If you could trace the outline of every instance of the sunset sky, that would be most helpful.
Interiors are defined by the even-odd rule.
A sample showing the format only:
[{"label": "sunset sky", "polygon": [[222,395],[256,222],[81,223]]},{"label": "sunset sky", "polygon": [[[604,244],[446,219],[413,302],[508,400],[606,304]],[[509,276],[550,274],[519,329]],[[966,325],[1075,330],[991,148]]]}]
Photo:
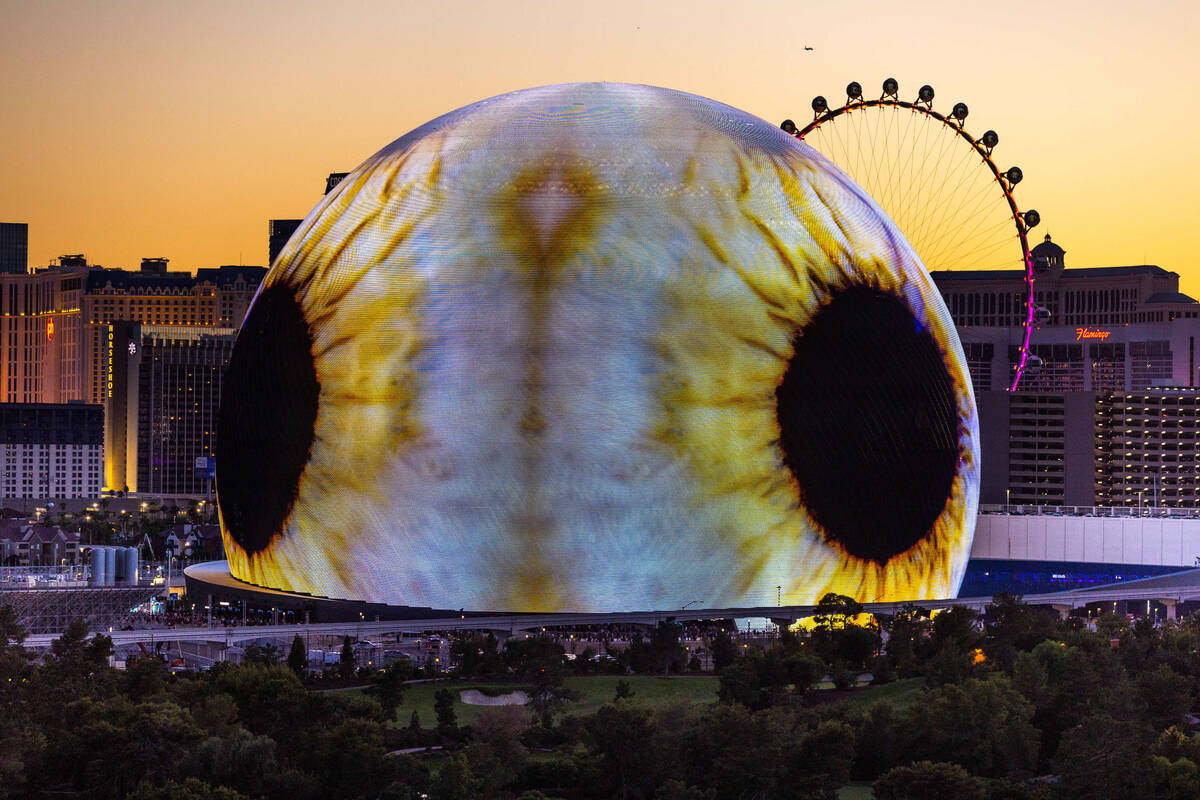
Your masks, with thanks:
[{"label": "sunset sky", "polygon": [[1036,239],[1048,231],[1067,251],[1068,267],[1153,263],[1181,273],[1183,290],[1200,296],[1200,190],[1200,106],[1195,97],[1200,77],[1200,3],[1190,0],[1129,2],[758,2],[347,2],[333,12],[328,2],[0,2],[0,221],[30,223],[30,266],[43,266],[62,253],[85,253],[92,264],[134,268],[142,256],[169,256],[172,268],[266,263],[267,219],[304,216],[320,198],[327,172],[350,170],[385,144],[431,118],[481,98],[535,85],[594,80],[655,84],[711,97],[777,123],[785,117],[807,120],[815,93],[840,102],[847,82],[858,79],[873,96],[884,77],[896,77],[907,100],[923,82],[935,86],[940,111],[961,99],[971,107],[968,130],[999,132],[998,165],[1023,167],[1018,203],[1043,215]]}]

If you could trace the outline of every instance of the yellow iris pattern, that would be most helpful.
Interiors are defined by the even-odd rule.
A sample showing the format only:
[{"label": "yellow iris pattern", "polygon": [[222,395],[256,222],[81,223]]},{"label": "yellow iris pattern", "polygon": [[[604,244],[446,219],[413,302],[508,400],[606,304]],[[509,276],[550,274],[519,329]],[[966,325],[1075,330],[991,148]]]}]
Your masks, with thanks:
[{"label": "yellow iris pattern", "polygon": [[[312,358],[320,390],[314,441],[290,513],[267,548],[247,553],[222,524],[232,575],[254,584],[310,594],[408,605],[504,611],[589,611],[675,608],[695,599],[712,608],[774,604],[809,603],[832,590],[864,601],[945,597],[956,594],[970,551],[978,493],[978,434],[973,395],[953,325],[926,271],[888,219],[853,183],[806,145],[746,114],[696,96],[641,85],[581,84],[514,92],[458,110],[400,138],[357,168],[308,216],[263,283],[292,287],[313,336]],[[959,466],[941,514],[921,541],[882,564],[853,557],[824,535],[806,507],[781,452],[776,393],[792,355],[795,337],[840,287],[863,283],[900,296],[937,342],[955,390],[960,432]]]}]

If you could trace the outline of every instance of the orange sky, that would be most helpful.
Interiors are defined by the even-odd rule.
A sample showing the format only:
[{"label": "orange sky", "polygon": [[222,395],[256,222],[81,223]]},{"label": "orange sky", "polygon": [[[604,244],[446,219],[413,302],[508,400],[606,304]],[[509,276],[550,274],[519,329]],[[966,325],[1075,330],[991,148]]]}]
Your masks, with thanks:
[{"label": "orange sky", "polygon": [[443,112],[500,92],[551,83],[601,79],[653,84],[706,95],[777,123],[784,118],[806,119],[813,94],[840,101],[846,82],[856,79],[875,94],[883,77],[895,76],[908,100],[922,82],[934,85],[941,111],[960,99],[970,104],[969,131],[994,128],[1002,139],[995,155],[1000,168],[1019,163],[1027,177],[1016,192],[1020,207],[1040,210],[1046,230],[1067,250],[1068,267],[1152,263],[1180,272],[1184,290],[1200,295],[1200,251],[1192,244],[1200,216],[1197,80],[1200,2],[1057,2],[717,2],[349,2],[332,14],[327,2],[0,2],[0,220],[30,223],[30,266],[43,266],[59,254],[84,252],[93,264],[135,267],[141,256],[167,256],[176,268],[266,261],[267,219],[304,216],[319,199],[327,172],[349,170],[391,140]]}]

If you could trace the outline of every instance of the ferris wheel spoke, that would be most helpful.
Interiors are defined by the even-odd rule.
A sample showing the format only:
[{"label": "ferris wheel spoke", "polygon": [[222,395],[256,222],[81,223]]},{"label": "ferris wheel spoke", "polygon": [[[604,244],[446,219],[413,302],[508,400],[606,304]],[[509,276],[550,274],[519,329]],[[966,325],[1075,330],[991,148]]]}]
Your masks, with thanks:
[{"label": "ferris wheel spoke", "polygon": [[[932,169],[925,169],[918,185],[918,193],[911,204],[913,221],[911,227],[914,244],[936,238],[947,225],[948,217],[948,208],[953,204],[945,199],[946,176],[938,173],[942,170]],[[946,141],[944,137],[932,163],[938,165],[945,165]],[[923,258],[933,259],[932,253],[922,253]],[[914,153],[912,160],[917,162],[917,157]],[[927,263],[928,268],[935,268]]]},{"label": "ferris wheel spoke", "polygon": [[[893,221],[929,270],[1015,268],[1025,270],[1027,287],[1024,298],[1032,292],[1033,276],[1028,250],[1025,222],[1032,214],[1021,215],[1011,194],[1012,184],[1002,177],[991,156],[998,140],[990,130],[979,140],[988,142],[983,148],[964,129],[968,108],[958,103],[950,117],[935,116],[930,103],[902,101],[893,95],[876,100],[864,100],[857,95],[839,109],[828,109],[823,103],[815,120],[797,133],[853,179]],[[1019,324],[1026,325],[1027,300],[1015,302],[1013,312]],[[1029,330],[1026,326],[1022,351],[1027,352]],[[1019,368],[1011,388],[1015,390],[1022,372]]]},{"label": "ferris wheel spoke", "polygon": [[986,216],[985,209],[995,202],[990,176],[981,182],[978,164],[967,157],[961,159],[942,176],[938,203],[943,212],[944,219],[939,236],[946,237],[940,258],[930,257],[935,265],[929,268],[966,268],[970,263],[948,263],[962,255],[954,253],[953,242],[955,238],[961,239],[968,228],[980,215]]},{"label": "ferris wheel spoke", "polygon": [[[948,269],[970,267],[972,263],[965,260],[968,255],[965,245],[971,240],[976,230],[987,223],[987,216],[984,212],[987,206],[994,202],[994,198],[979,186],[970,196],[957,191],[946,200],[947,204],[960,212],[956,217],[948,217],[939,236],[940,241],[936,252],[931,251],[929,258],[938,269],[944,268]],[[1000,222],[1001,226],[1009,225],[1009,221],[1001,218]],[[961,263],[950,263],[957,260]]]}]

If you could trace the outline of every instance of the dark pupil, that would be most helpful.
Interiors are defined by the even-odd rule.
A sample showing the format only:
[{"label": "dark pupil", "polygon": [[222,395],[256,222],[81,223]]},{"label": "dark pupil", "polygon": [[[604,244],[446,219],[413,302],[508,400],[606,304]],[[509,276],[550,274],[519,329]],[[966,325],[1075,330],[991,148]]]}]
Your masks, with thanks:
[{"label": "dark pupil", "polygon": [[955,390],[937,342],[898,296],[870,287],[856,286],[838,292],[797,335],[794,354],[776,396],[784,459],[799,484],[802,502],[830,540],[855,557],[883,564],[921,540],[930,530],[949,498],[959,459],[959,427]]},{"label": "dark pupil", "polygon": [[308,460],[314,436],[319,390],[313,363],[313,338],[291,287],[275,285],[261,291],[241,328],[225,375],[217,427],[217,485],[223,520],[232,538],[250,554],[265,549],[281,529],[297,497],[299,479]]}]

